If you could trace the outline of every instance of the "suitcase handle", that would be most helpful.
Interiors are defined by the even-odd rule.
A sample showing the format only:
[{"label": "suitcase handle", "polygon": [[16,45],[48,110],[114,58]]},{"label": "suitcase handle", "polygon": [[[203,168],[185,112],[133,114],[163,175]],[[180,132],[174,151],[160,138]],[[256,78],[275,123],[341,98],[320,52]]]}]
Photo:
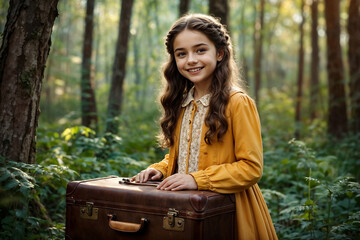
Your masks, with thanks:
[{"label": "suitcase handle", "polygon": [[123,232],[134,233],[139,232],[144,229],[146,224],[149,221],[145,218],[141,218],[140,223],[141,224],[125,222],[115,221],[116,216],[112,214],[108,214],[109,222],[109,227],[114,230],[117,231]]}]

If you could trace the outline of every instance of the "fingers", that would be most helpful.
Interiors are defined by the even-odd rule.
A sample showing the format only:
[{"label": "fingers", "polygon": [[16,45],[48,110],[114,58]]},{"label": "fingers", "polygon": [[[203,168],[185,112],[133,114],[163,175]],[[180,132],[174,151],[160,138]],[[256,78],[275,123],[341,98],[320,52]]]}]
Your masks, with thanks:
[{"label": "fingers", "polygon": [[162,178],[162,173],[160,171],[156,171],[156,174],[150,178],[152,179],[150,180],[158,180]]},{"label": "fingers", "polygon": [[142,183],[147,181],[149,175],[149,171],[145,170],[143,170],[131,179],[133,181]]},{"label": "fingers", "polygon": [[139,176],[139,182],[143,183],[141,182],[146,182],[148,179],[149,175],[149,171],[145,170],[141,172]]},{"label": "fingers", "polygon": [[197,184],[193,177],[191,175],[185,174],[175,174],[171,176],[162,181],[158,186],[157,189],[162,190],[170,191],[186,190],[184,189],[191,190],[196,190],[197,188]]},{"label": "fingers", "polygon": [[149,179],[154,180],[161,179],[162,175],[162,173],[158,170],[151,168],[149,168],[142,171],[136,175],[131,178],[130,181],[134,181],[142,183],[148,181]]},{"label": "fingers", "polygon": [[[157,187],[157,189],[162,190],[169,191],[190,190],[196,190],[197,188],[197,184],[195,180],[192,176],[193,175],[185,174],[175,174],[173,175],[168,177],[160,183]],[[162,173],[158,170],[151,168],[149,168],[142,171],[135,176],[133,176],[130,180],[130,181],[134,181],[142,183],[147,181],[150,180],[157,180],[162,178]]]}]

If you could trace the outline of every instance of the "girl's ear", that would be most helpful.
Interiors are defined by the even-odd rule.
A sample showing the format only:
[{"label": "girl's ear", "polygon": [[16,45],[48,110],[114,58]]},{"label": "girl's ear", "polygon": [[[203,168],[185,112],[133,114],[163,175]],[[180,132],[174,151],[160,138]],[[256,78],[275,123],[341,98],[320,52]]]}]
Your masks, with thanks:
[{"label": "girl's ear", "polygon": [[218,62],[222,61],[222,60],[224,56],[224,51],[225,50],[221,49],[217,51],[217,60]]}]

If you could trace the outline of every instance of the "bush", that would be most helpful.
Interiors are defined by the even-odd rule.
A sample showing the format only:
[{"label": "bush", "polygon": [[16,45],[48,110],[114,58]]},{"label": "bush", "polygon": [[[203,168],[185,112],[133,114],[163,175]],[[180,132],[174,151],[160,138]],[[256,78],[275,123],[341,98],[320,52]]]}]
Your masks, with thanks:
[{"label": "bush", "polygon": [[28,164],[9,161],[1,158],[0,167],[0,210],[1,220],[0,235],[1,239],[63,239],[64,227],[65,198],[59,196],[65,196],[67,182],[74,179],[76,175],[75,172],[66,167],[54,165],[44,166],[36,164]]},{"label": "bush", "polygon": [[336,168],[339,157],[331,155],[322,156],[310,148],[302,141],[291,140],[288,146],[284,148],[279,147],[276,151],[265,152],[264,157],[267,162],[264,172],[264,176],[260,183],[263,193],[268,205],[273,221],[280,239],[355,239],[360,233],[360,222],[358,222],[360,209],[360,184],[352,177],[342,175],[341,169]]},{"label": "bush", "polygon": [[100,177],[110,175],[115,175],[127,177],[135,174],[146,166],[149,162],[134,159],[131,155],[123,151],[125,147],[121,137],[111,134],[106,134],[102,137],[97,137],[95,132],[88,128],[81,126],[71,127],[66,129],[60,134],[49,132],[40,131],[37,135],[41,137],[38,142],[38,150],[37,161],[42,164],[56,164],[62,166],[67,166],[71,169],[79,173],[79,179],[84,179]]}]

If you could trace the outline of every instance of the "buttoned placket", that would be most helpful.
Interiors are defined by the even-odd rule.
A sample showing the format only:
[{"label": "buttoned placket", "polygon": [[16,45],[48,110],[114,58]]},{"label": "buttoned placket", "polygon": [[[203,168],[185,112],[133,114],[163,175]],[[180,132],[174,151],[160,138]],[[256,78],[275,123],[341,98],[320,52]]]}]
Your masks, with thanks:
[{"label": "buttoned placket", "polygon": [[192,131],[193,125],[195,114],[197,110],[197,105],[193,99],[192,103],[193,105],[191,113],[191,119],[189,121],[189,134],[187,139],[188,144],[187,149],[186,166],[186,174],[188,174],[189,162],[190,150],[192,138]]}]

